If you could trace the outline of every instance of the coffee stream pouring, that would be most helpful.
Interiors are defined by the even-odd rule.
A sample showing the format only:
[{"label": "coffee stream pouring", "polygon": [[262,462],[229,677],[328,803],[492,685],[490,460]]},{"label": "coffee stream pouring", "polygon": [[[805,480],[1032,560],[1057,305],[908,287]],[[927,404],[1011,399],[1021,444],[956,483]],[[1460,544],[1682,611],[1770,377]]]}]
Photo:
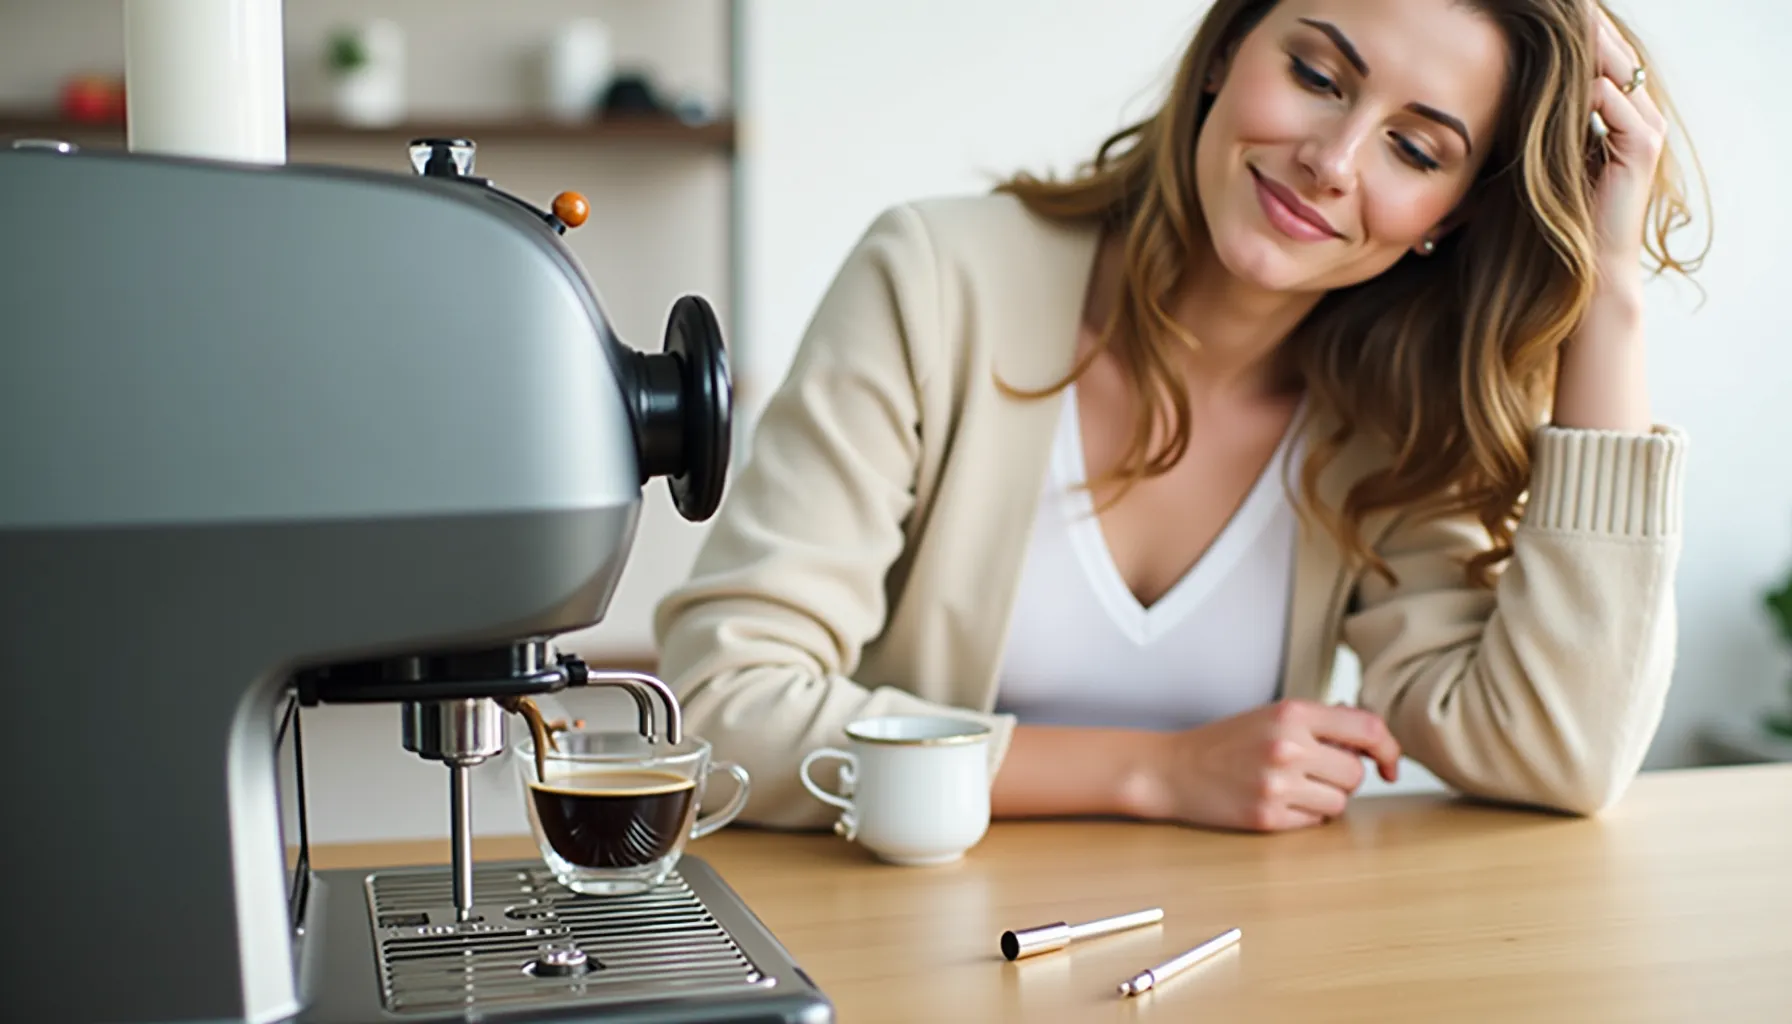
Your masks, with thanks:
[{"label": "coffee stream pouring", "polygon": [[[633,543],[645,485],[665,477],[680,515],[701,521],[717,508],[729,459],[730,383],[720,330],[707,302],[689,295],[673,304],[658,354],[623,345],[563,235],[590,207],[568,192],[543,211],[475,176],[475,146],[465,139],[417,139],[412,175],[45,146],[0,151],[0,316],[0,686],[19,722],[96,722],[80,730],[21,728],[4,750],[15,775],[54,763],[36,786],[0,787],[0,858],[18,880],[0,924],[0,988],[18,1019],[132,1022],[479,1020],[831,1020],[831,1006],[715,871],[690,854],[646,900],[573,894],[536,862],[472,863],[467,769],[505,749],[507,705],[572,686],[620,686],[635,700],[641,733],[675,739],[683,729],[675,696],[652,676],[601,671],[553,648],[554,638],[602,621]],[[393,703],[398,742],[449,769],[453,867],[312,870],[306,821],[305,709],[320,703]],[[105,936],[103,963],[81,954]]]}]

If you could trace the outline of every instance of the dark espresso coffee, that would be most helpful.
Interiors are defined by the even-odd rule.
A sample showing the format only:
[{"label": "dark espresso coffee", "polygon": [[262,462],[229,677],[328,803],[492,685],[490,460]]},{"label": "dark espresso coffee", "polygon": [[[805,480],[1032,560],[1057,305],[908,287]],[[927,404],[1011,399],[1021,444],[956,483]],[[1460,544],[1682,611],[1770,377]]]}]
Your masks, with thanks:
[{"label": "dark espresso coffee", "polygon": [[623,868],[643,866],[672,852],[682,832],[690,827],[688,818],[695,790],[694,780],[670,773],[648,770],[591,773],[559,778],[547,784],[531,782],[529,786],[534,809],[547,843],[561,858],[576,866],[590,868]]}]

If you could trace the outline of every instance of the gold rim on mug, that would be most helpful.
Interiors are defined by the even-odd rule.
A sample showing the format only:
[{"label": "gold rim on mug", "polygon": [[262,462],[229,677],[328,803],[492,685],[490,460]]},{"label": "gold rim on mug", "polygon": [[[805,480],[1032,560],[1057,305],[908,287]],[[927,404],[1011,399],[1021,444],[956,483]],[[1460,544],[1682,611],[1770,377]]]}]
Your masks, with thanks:
[{"label": "gold rim on mug", "polygon": [[869,744],[907,746],[935,746],[969,744],[987,739],[991,733],[989,727],[973,722],[966,722],[964,728],[972,731],[955,733],[947,736],[898,738],[871,736],[854,730],[856,723],[847,725],[843,731],[852,740]]}]

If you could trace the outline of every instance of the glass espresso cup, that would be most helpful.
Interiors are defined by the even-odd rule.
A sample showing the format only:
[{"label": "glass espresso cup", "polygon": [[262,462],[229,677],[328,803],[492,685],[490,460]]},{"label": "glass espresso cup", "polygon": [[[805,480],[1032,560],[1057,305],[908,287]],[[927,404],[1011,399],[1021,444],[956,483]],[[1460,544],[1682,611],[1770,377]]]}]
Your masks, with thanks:
[{"label": "glass espresso cup", "polygon": [[[517,744],[515,758],[524,787],[525,804],[539,852],[560,883],[582,894],[611,895],[641,892],[661,884],[674,869],[688,840],[708,835],[734,819],[747,803],[750,781],[747,771],[732,762],[712,762],[709,742],[687,734],[680,743],[651,742],[636,733],[571,731],[554,733],[556,749],[547,750],[540,770],[532,737]],[[723,772],[735,778],[736,791],[726,806],[708,815],[698,817],[710,773]]]}]

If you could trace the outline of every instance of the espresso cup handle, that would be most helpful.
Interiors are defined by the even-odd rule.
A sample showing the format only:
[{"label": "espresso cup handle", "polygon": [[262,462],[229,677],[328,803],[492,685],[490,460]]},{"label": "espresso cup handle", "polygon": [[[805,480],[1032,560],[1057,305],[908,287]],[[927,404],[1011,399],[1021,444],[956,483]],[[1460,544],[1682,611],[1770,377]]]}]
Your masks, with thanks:
[{"label": "espresso cup handle", "polygon": [[[849,817],[854,814],[854,806],[851,800],[846,798],[852,795],[858,767],[857,759],[851,752],[824,747],[813,751],[804,758],[799,767],[799,779],[807,791],[823,802],[844,811]],[[845,792],[844,797],[828,791],[810,777],[809,770],[812,764],[822,759],[837,759],[845,762],[840,771],[840,776]]]},{"label": "espresso cup handle", "polygon": [[744,768],[732,762],[715,762],[709,766],[708,773],[725,772],[732,776],[737,784],[737,792],[725,807],[697,820],[693,828],[692,839],[700,839],[732,821],[744,808],[749,797],[750,777]]}]

